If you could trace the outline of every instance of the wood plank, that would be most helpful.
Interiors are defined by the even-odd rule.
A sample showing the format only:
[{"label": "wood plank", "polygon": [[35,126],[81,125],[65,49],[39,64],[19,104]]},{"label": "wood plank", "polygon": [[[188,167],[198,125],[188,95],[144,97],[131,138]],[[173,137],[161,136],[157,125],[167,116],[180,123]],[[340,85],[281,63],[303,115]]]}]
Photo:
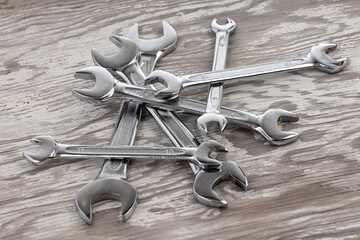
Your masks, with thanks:
[{"label": "wood plank", "polygon": [[[360,105],[358,90],[360,86],[359,1],[282,1],[278,0],[262,1],[156,1],[61,1],[0,1],[0,56],[1,91],[0,98],[1,143],[0,180],[0,239],[195,239],[360,239],[359,155],[360,137],[359,129]],[[239,84],[235,81],[225,85],[223,105],[259,114],[270,108],[281,108],[298,114],[301,121],[283,126],[285,130],[300,132],[302,136],[296,143],[280,147],[270,146],[251,132],[229,124],[223,136],[216,133],[203,137],[196,128],[196,116],[181,114],[181,119],[201,141],[212,138],[226,145],[230,153],[220,155],[222,159],[234,161],[241,166],[248,176],[249,188],[246,193],[231,183],[224,183],[215,189],[230,203],[226,209],[209,208],[198,203],[192,195],[193,176],[186,164],[155,161],[131,161],[128,179],[138,189],[139,203],[134,214],[126,223],[122,223],[119,214],[121,203],[111,201],[94,205],[94,223],[90,227],[82,221],[75,209],[74,198],[77,191],[98,174],[102,161],[98,159],[70,162],[61,160],[38,167],[30,166],[20,154],[33,148],[28,141],[33,136],[43,134],[54,135],[61,143],[107,144],[120,103],[113,102],[99,106],[81,102],[72,96],[70,89],[88,87],[90,83],[74,79],[73,73],[81,68],[93,65],[89,51],[93,47],[109,54],[116,49],[107,39],[112,34],[125,34],[134,23],[139,23],[141,35],[148,39],[161,35],[161,21],[166,20],[176,29],[179,37],[178,49],[159,62],[156,68],[179,74],[185,74],[211,70],[215,37],[209,26],[214,16],[223,22],[228,16],[237,22],[237,31],[230,39],[227,68],[304,55],[317,42],[337,42],[339,48],[331,55],[335,58],[350,57],[350,63],[342,73],[331,75],[312,70],[251,78]],[[150,116],[144,114],[135,145],[172,145]],[[184,96],[205,100],[207,95],[207,86],[183,91]]]}]

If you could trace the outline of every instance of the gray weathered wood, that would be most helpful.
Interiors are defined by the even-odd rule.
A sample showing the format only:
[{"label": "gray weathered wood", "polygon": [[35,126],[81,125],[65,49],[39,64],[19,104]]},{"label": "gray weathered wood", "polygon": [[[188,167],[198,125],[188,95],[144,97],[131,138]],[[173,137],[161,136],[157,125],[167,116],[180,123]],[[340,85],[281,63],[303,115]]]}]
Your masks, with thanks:
[{"label": "gray weathered wood", "polygon": [[[360,239],[360,149],[360,100],[358,91],[360,87],[359,1],[279,1],[185,1],[71,1],[9,0],[0,2],[0,82],[1,159],[0,178],[0,239],[205,239]],[[90,227],[82,221],[75,210],[74,199],[77,190],[96,177],[102,161],[92,160],[67,163],[65,159],[39,167],[32,166],[23,159],[22,152],[33,148],[28,141],[32,136],[49,133],[64,143],[95,144],[108,143],[119,104],[110,103],[103,106],[96,106],[82,102],[72,96],[71,89],[87,86],[91,83],[73,79],[73,72],[91,64],[90,47],[109,53],[116,49],[107,39],[112,34],[125,34],[134,23],[139,23],[142,37],[151,38],[161,35],[161,21],[167,20],[178,32],[179,42],[177,50],[161,61],[156,68],[180,74],[211,70],[213,53],[214,36],[209,27],[214,16],[223,21],[228,16],[237,22],[237,31],[230,39],[227,67],[233,67],[303,55],[317,42],[337,42],[338,48],[333,57],[350,57],[350,64],[340,74],[330,75],[313,70],[254,78],[240,85],[235,83],[226,84],[222,105],[260,114],[270,108],[281,108],[297,113],[300,117],[300,122],[283,126],[286,130],[301,132],[300,140],[288,146],[274,147],[254,137],[253,133],[230,125],[223,135],[213,134],[209,136],[223,143],[231,150],[221,157],[239,164],[247,174],[250,187],[246,193],[231,183],[222,184],[215,189],[230,203],[226,209],[214,209],[201,205],[193,198],[191,189],[193,176],[186,164],[155,161],[132,161],[129,170],[129,179],[138,189],[140,203],[129,221],[122,223],[119,214],[120,203],[111,201],[94,206],[94,223]],[[172,145],[153,120],[145,113],[135,145]],[[202,140],[209,139],[196,131],[196,116],[181,114],[182,120]],[[207,88],[199,87],[191,91],[185,90],[183,95],[206,100]]]}]

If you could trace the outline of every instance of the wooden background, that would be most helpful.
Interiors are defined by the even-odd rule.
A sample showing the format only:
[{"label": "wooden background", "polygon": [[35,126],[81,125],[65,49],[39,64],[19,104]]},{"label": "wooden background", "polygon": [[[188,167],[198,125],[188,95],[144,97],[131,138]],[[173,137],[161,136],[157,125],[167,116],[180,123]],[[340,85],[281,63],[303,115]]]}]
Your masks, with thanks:
[{"label": "wooden background", "polygon": [[[280,1],[235,0],[219,1],[82,1],[1,0],[0,5],[0,112],[1,129],[0,192],[0,239],[237,239],[360,239],[360,234],[360,93],[360,41],[360,1]],[[72,88],[88,87],[90,83],[74,79],[73,72],[92,64],[90,49],[94,47],[107,54],[116,49],[107,38],[112,34],[125,35],[132,24],[139,23],[141,36],[147,39],[161,36],[161,21],[166,20],[176,29],[179,37],[178,49],[158,63],[157,67],[180,75],[211,70],[215,37],[209,26],[215,16],[223,22],[228,16],[237,22],[237,31],[230,39],[227,68],[305,55],[314,44],[321,42],[336,42],[339,48],[331,55],[335,58],[350,57],[350,64],[339,74],[331,75],[312,70],[252,78],[240,84],[234,82],[226,84],[223,105],[258,114],[270,108],[281,108],[296,113],[301,117],[299,122],[283,126],[283,129],[300,132],[302,136],[296,143],[280,147],[270,146],[249,131],[230,125],[224,135],[212,134],[208,137],[201,135],[196,128],[196,116],[182,114],[181,118],[201,141],[213,138],[227,145],[229,153],[221,155],[222,159],[234,161],[241,166],[248,176],[249,188],[245,193],[229,181],[215,188],[230,204],[226,209],[209,208],[198,203],[192,195],[193,174],[187,164],[155,161],[132,161],[128,173],[128,179],[138,189],[139,203],[134,215],[124,224],[119,216],[120,203],[112,201],[97,204],[94,208],[94,219],[92,227],[85,224],[75,211],[74,198],[77,190],[96,177],[102,164],[101,159],[52,162],[40,167],[31,166],[22,156],[22,152],[35,148],[27,141],[35,135],[48,134],[55,136],[61,143],[108,144],[120,102],[115,101],[98,107],[81,101],[71,95]],[[136,145],[172,145],[149,115],[145,113],[136,140]],[[204,100],[207,95],[207,87],[199,87],[191,91],[184,91],[183,95]]]}]

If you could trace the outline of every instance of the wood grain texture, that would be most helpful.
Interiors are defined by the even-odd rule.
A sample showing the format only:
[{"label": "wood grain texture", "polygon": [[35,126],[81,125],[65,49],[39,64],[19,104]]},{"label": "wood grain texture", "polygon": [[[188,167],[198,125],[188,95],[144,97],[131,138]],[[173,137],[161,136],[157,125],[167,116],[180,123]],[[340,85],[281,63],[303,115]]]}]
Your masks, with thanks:
[{"label": "wood grain texture", "polygon": [[[360,1],[283,1],[277,0],[215,1],[71,1],[9,0],[0,2],[0,84],[1,157],[0,162],[0,239],[241,239],[360,239],[360,100],[359,96],[360,82]],[[87,82],[74,79],[73,73],[83,67],[93,66],[89,49],[93,47],[108,53],[116,49],[107,39],[112,34],[125,34],[133,24],[139,23],[142,36],[149,38],[161,36],[161,21],[166,20],[176,29],[179,37],[178,49],[159,62],[157,68],[180,74],[185,74],[211,70],[215,37],[209,26],[214,17],[223,20],[228,16],[237,22],[237,31],[230,39],[227,68],[304,55],[317,42],[336,42],[339,46],[333,57],[350,57],[350,63],[342,73],[331,75],[312,70],[253,78],[239,83],[233,82],[225,85],[222,105],[259,114],[270,108],[282,108],[300,115],[300,122],[284,125],[282,129],[300,132],[302,136],[296,143],[280,147],[270,146],[247,130],[230,125],[224,135],[212,134],[208,137],[201,135],[196,128],[196,116],[181,114],[181,118],[200,140],[215,139],[227,145],[229,153],[221,155],[222,159],[234,161],[241,166],[248,176],[249,188],[245,193],[231,183],[223,183],[215,189],[230,203],[226,209],[209,208],[198,203],[192,196],[193,175],[186,164],[155,161],[131,161],[127,178],[138,189],[139,203],[134,215],[124,224],[119,216],[120,203],[111,201],[95,204],[93,225],[89,226],[82,221],[75,209],[74,198],[77,191],[98,174],[103,161],[96,159],[69,163],[64,159],[35,168],[22,158],[22,152],[32,148],[28,141],[33,136],[43,134],[54,135],[61,143],[107,144],[120,103],[113,102],[100,106],[83,103],[72,96],[71,89],[89,86]],[[172,145],[150,116],[145,113],[136,140],[135,145]],[[207,87],[198,87],[190,91],[186,89],[182,95],[205,100],[207,95]]]}]

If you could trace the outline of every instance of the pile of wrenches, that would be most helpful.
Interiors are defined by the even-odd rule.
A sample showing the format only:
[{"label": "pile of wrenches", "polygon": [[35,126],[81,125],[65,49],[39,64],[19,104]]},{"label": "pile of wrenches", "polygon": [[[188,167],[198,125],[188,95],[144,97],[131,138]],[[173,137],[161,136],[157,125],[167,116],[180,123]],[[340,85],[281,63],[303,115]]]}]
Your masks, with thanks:
[{"label": "pile of wrenches", "polygon": [[[223,132],[228,121],[261,134],[270,144],[279,146],[294,142],[299,137],[299,133],[283,131],[277,126],[284,122],[296,122],[299,118],[294,114],[282,109],[271,109],[260,115],[245,112],[221,106],[223,83],[228,80],[241,80],[242,78],[278,72],[315,68],[328,73],[336,73],[342,70],[348,62],[347,58],[332,60],[326,53],[335,49],[337,45],[324,43],[313,46],[307,56],[251,66],[229,69],[225,68],[229,36],[235,31],[236,23],[228,18],[226,24],[220,25],[215,18],[210,25],[216,36],[215,51],[212,72],[208,72],[182,76],[177,76],[161,70],[152,71],[157,61],[175,49],[177,42],[177,32],[167,23],[163,21],[163,36],[157,39],[147,40],[139,38],[137,25],[132,26],[126,38],[114,35],[109,38],[120,49],[116,54],[105,56],[93,48],[91,52],[95,66],[85,68],[75,73],[75,78],[95,80],[95,86],[91,89],[73,89],[73,94],[82,101],[102,103],[115,98],[123,99],[109,146],[64,145],[59,143],[51,136],[36,136],[30,141],[41,146],[39,152],[22,154],[32,164],[38,165],[49,158],[62,157],[90,157],[105,158],[101,171],[96,178],[78,191],[75,201],[79,214],[88,224],[92,224],[92,204],[105,199],[113,199],[121,201],[121,214],[124,222],[132,215],[137,203],[137,190],[126,178],[127,167],[130,159],[186,160],[195,175],[193,187],[193,195],[200,203],[213,207],[226,207],[228,202],[213,190],[216,185],[224,181],[232,181],[242,189],[247,190],[248,182],[244,172],[235,162],[217,160],[209,155],[214,151],[227,151],[223,145],[213,140],[200,143],[176,115],[176,110],[201,115],[196,121],[200,132],[207,133],[207,123],[216,121]],[[176,147],[155,147],[133,146],[143,107],[151,114]],[[180,97],[181,89],[204,83],[210,86],[207,102]],[[166,87],[160,90],[151,85],[158,82]]]}]

